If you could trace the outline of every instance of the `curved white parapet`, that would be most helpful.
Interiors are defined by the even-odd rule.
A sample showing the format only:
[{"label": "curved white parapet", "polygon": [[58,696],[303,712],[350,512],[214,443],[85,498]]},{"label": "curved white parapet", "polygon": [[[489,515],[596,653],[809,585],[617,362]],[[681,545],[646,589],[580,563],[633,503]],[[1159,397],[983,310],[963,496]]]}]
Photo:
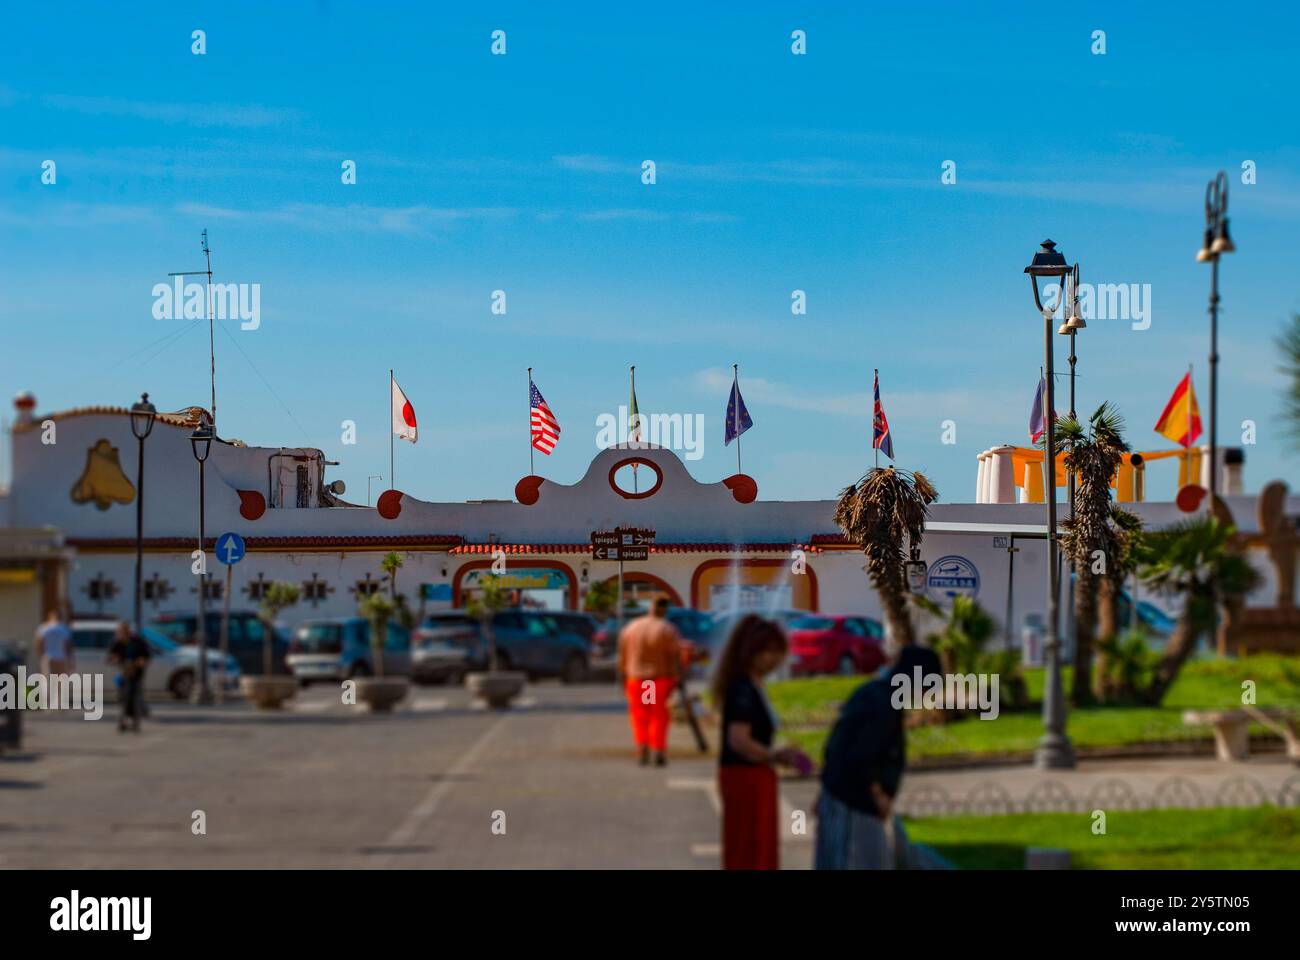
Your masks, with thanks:
[{"label": "curved white parapet", "polygon": [[1001,503],[1016,503],[1016,491],[1013,455],[1015,448],[1009,445],[1003,445],[991,449],[986,461],[988,465],[987,470],[988,475],[986,497],[986,502]]}]

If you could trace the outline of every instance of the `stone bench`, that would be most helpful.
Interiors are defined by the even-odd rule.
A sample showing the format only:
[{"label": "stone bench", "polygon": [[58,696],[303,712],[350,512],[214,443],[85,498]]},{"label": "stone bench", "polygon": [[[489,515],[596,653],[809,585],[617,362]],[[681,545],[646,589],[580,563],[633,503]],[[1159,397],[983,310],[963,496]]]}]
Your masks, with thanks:
[{"label": "stone bench", "polygon": [[1185,725],[1209,725],[1213,728],[1217,759],[1224,762],[1243,761],[1249,757],[1249,726],[1252,721],[1261,723],[1280,734],[1287,743],[1288,755],[1293,759],[1300,759],[1300,744],[1290,723],[1291,710],[1273,708],[1265,709],[1249,706],[1239,709],[1207,710],[1186,710],[1182,716]]}]

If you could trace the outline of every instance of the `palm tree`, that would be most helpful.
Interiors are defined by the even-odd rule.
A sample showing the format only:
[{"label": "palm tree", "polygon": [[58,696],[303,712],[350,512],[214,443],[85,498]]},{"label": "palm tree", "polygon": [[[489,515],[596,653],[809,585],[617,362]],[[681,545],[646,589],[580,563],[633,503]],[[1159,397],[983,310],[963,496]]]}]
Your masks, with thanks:
[{"label": "palm tree", "polygon": [[[939,652],[945,673],[960,674],[975,672],[979,669],[984,650],[989,640],[995,633],[996,625],[992,617],[972,598],[959,595],[954,597],[943,628],[930,637],[930,646]],[[941,608],[927,600],[924,605],[929,611],[943,614]]]},{"label": "palm tree", "polygon": [[588,612],[601,617],[607,617],[612,616],[616,609],[618,597],[617,580],[594,581],[588,589],[584,599],[584,609]]},{"label": "palm tree", "polygon": [[479,592],[466,603],[466,612],[480,621],[489,651],[489,673],[498,672],[498,655],[493,622],[496,613],[511,605],[511,592],[501,584],[498,575],[489,575],[479,581]]},{"label": "palm tree", "polygon": [[[1096,653],[1093,668],[1093,694],[1099,701],[1106,702],[1114,691],[1110,678],[1113,674],[1108,661],[1110,650],[1117,649],[1114,644],[1124,631],[1124,626],[1119,623],[1119,599],[1124,585],[1136,570],[1143,553],[1143,525],[1139,516],[1113,503],[1111,509],[1111,521],[1119,543],[1118,554],[1099,581]],[[1136,604],[1136,596],[1130,596],[1131,610]]]},{"label": "palm tree", "polygon": [[401,554],[395,551],[390,551],[383,558],[381,562],[381,568],[388,575],[390,587],[390,599],[395,603],[397,602],[396,583],[396,573],[404,565],[404,559]]},{"label": "palm tree", "polygon": [[1121,434],[1125,422],[1113,405],[1104,402],[1091,416],[1086,427],[1073,417],[1058,418],[1055,436],[1064,454],[1065,468],[1077,477],[1073,515],[1062,522],[1061,545],[1073,568],[1075,581],[1075,648],[1071,701],[1074,706],[1086,705],[1093,697],[1091,676],[1093,647],[1097,627],[1099,583],[1110,575],[1117,565],[1121,549],[1120,539],[1112,523],[1111,482],[1129,449]]},{"label": "palm tree", "polygon": [[268,677],[273,674],[273,651],[274,623],[284,609],[298,602],[301,592],[299,585],[287,582],[276,581],[267,586],[262,598],[259,609],[259,617],[263,626],[263,674]]},{"label": "palm tree", "polygon": [[388,623],[396,608],[395,603],[381,593],[375,592],[366,597],[360,604],[360,612],[370,623],[370,638],[376,677],[383,677],[384,651],[387,635]]},{"label": "palm tree", "polygon": [[1215,624],[1216,600],[1225,604],[1241,601],[1260,582],[1260,575],[1233,542],[1234,529],[1214,516],[1185,521],[1165,529],[1145,534],[1144,559],[1139,575],[1152,587],[1183,595],[1183,608],[1143,697],[1149,703],[1158,704],[1175,680],[1203,633]]},{"label": "palm tree", "polygon": [[909,592],[906,576],[909,547],[920,548],[929,504],[937,499],[938,491],[923,474],[890,467],[872,469],[856,483],[843,489],[833,519],[850,541],[860,546],[867,558],[868,574],[880,597],[890,632],[901,647],[917,642],[907,607]]},{"label": "palm tree", "polygon": [[1292,315],[1290,324],[1284,328],[1277,338],[1277,346],[1283,358],[1281,370],[1288,379],[1283,417],[1286,424],[1286,433],[1295,445],[1300,449],[1300,313]]}]

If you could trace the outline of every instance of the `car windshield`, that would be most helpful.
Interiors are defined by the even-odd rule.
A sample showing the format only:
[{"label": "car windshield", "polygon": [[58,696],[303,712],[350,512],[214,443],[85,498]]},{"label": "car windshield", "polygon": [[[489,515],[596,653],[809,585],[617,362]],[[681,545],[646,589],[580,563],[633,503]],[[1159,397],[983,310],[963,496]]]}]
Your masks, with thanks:
[{"label": "car windshield", "polygon": [[427,617],[420,627],[425,631],[436,630],[459,629],[476,627],[478,622],[467,616],[445,616],[441,617]]},{"label": "car windshield", "polygon": [[190,639],[193,629],[192,623],[188,623],[180,619],[155,620],[151,625],[152,629],[178,643],[182,643]]},{"label": "car windshield", "polygon": [[338,653],[342,651],[342,627],[337,623],[308,623],[298,627],[294,635],[294,643],[302,652],[319,653]]},{"label": "car windshield", "polygon": [[153,650],[158,653],[167,653],[176,650],[180,645],[156,629],[144,628],[141,635]]},{"label": "car windshield", "polygon": [[799,617],[789,622],[789,629],[794,630],[826,630],[832,628],[834,622],[829,619],[818,617]]}]

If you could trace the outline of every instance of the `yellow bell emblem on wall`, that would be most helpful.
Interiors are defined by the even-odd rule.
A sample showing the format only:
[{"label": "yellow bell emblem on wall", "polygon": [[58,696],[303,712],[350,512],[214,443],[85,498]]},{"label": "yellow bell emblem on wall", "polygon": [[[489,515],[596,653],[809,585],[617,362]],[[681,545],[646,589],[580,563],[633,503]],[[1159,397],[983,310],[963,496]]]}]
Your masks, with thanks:
[{"label": "yellow bell emblem on wall", "polygon": [[98,509],[107,510],[113,502],[128,504],[135,499],[135,488],[123,471],[120,464],[118,450],[106,439],[100,439],[88,452],[84,471],[72,489],[71,498],[76,503],[94,502]]}]

